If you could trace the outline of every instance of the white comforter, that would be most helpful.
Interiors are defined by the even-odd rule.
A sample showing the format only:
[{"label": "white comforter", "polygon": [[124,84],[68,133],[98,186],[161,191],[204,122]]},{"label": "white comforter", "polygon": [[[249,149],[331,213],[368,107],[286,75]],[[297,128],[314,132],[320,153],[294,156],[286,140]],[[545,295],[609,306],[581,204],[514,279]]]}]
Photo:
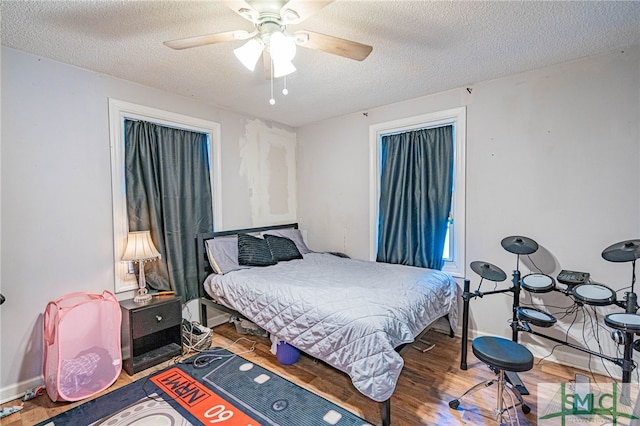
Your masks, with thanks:
[{"label": "white comforter", "polygon": [[457,323],[459,289],[453,278],[439,271],[413,267],[340,258],[329,254],[309,253],[303,259],[279,263],[273,266],[240,270],[221,275],[211,274],[205,282],[205,288],[214,299],[236,310],[278,338],[348,374],[356,388],[365,395],[378,402],[386,401],[392,394],[403,366],[403,358],[393,349],[402,344],[411,342],[431,323],[446,313],[454,330]]}]

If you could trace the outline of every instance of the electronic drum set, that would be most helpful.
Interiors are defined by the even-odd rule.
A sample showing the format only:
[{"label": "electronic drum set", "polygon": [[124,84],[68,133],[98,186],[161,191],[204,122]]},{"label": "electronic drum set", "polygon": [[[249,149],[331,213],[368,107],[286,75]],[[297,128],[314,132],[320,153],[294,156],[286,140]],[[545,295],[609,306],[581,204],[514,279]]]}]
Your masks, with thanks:
[{"label": "electronic drum set", "polygon": [[[519,269],[520,255],[529,255],[535,253],[539,247],[535,240],[522,236],[513,236],[502,239],[501,244],[506,251],[517,255],[516,268],[513,272],[511,288],[482,292],[480,290],[483,280],[498,282],[506,281],[507,275],[503,270],[489,262],[477,261],[470,263],[471,269],[480,276],[481,280],[476,291],[470,292],[470,281],[465,279],[463,295],[463,325],[461,369],[466,370],[469,303],[471,299],[499,293],[513,292],[512,340],[518,342],[518,332],[527,332],[608,360],[621,367],[623,372],[622,382],[626,383],[631,381],[631,374],[635,366],[633,362],[633,350],[640,351],[640,338],[634,342],[634,335],[640,335],[640,316],[637,312],[639,308],[635,291],[635,262],[640,256],[640,240],[629,240],[614,244],[603,250],[602,257],[609,262],[632,262],[632,280],[630,288],[623,300],[618,300],[616,292],[604,285],[590,282],[588,273],[562,271],[558,276],[558,281],[567,287],[563,288],[556,285],[556,281],[550,276],[540,273],[531,273],[522,277]],[[578,345],[549,336],[532,329],[531,325],[543,328],[547,328],[556,324],[557,320],[554,316],[537,308],[520,306],[519,297],[521,289],[534,293],[545,293],[556,291],[571,297],[579,305],[604,306],[615,305],[622,308],[624,312],[607,314],[604,319],[604,323],[613,330],[610,335],[616,343],[624,346],[624,358],[614,358]]]}]

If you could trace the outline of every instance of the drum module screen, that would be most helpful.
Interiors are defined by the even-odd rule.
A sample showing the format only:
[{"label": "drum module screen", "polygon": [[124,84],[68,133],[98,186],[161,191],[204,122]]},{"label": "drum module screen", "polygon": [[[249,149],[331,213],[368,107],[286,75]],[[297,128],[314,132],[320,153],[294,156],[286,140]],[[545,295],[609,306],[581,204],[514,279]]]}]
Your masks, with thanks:
[{"label": "drum module screen", "polygon": [[568,270],[561,270],[557,277],[558,282],[568,285],[573,285],[584,284],[588,282],[590,275],[589,273],[572,271]]}]

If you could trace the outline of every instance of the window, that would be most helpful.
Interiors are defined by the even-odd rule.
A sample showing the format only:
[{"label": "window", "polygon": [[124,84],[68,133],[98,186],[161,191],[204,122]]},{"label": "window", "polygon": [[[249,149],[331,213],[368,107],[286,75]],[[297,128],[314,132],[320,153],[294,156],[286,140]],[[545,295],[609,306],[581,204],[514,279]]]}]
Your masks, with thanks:
[{"label": "window", "polygon": [[124,162],[125,145],[124,124],[124,119],[143,120],[159,124],[164,126],[190,130],[207,134],[209,141],[209,154],[214,221],[216,229],[220,229],[222,224],[221,209],[221,186],[220,127],[218,123],[186,116],[117,100],[109,99],[109,106],[112,180],[114,235],[114,255],[115,277],[114,289],[116,293],[136,289],[137,285],[135,276],[129,272],[127,263],[120,260],[125,247],[128,230],[128,224],[125,185]]},{"label": "window", "polygon": [[451,212],[443,256],[445,263],[443,271],[457,277],[464,277],[465,267],[465,234],[465,159],[466,109],[462,107],[449,110],[422,115],[394,121],[377,124],[370,126],[370,259],[375,261],[377,252],[380,187],[380,179],[381,175],[380,164],[381,136],[388,134],[405,132],[418,129],[431,128],[452,125],[454,134],[454,179]]}]

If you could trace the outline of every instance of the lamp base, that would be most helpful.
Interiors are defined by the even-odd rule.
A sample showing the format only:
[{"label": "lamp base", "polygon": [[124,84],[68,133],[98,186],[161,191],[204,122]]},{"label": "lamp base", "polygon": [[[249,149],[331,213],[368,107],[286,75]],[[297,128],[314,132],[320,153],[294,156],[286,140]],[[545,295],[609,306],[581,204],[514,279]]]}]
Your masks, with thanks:
[{"label": "lamp base", "polygon": [[148,302],[153,298],[148,292],[146,285],[146,281],[144,271],[144,261],[140,261],[139,271],[140,277],[139,275],[139,280],[137,294],[134,298],[134,303],[143,304]]},{"label": "lamp base", "polygon": [[138,303],[141,304],[146,303],[152,299],[152,296],[149,294],[144,294],[142,295],[138,294],[133,298],[134,303]]}]

